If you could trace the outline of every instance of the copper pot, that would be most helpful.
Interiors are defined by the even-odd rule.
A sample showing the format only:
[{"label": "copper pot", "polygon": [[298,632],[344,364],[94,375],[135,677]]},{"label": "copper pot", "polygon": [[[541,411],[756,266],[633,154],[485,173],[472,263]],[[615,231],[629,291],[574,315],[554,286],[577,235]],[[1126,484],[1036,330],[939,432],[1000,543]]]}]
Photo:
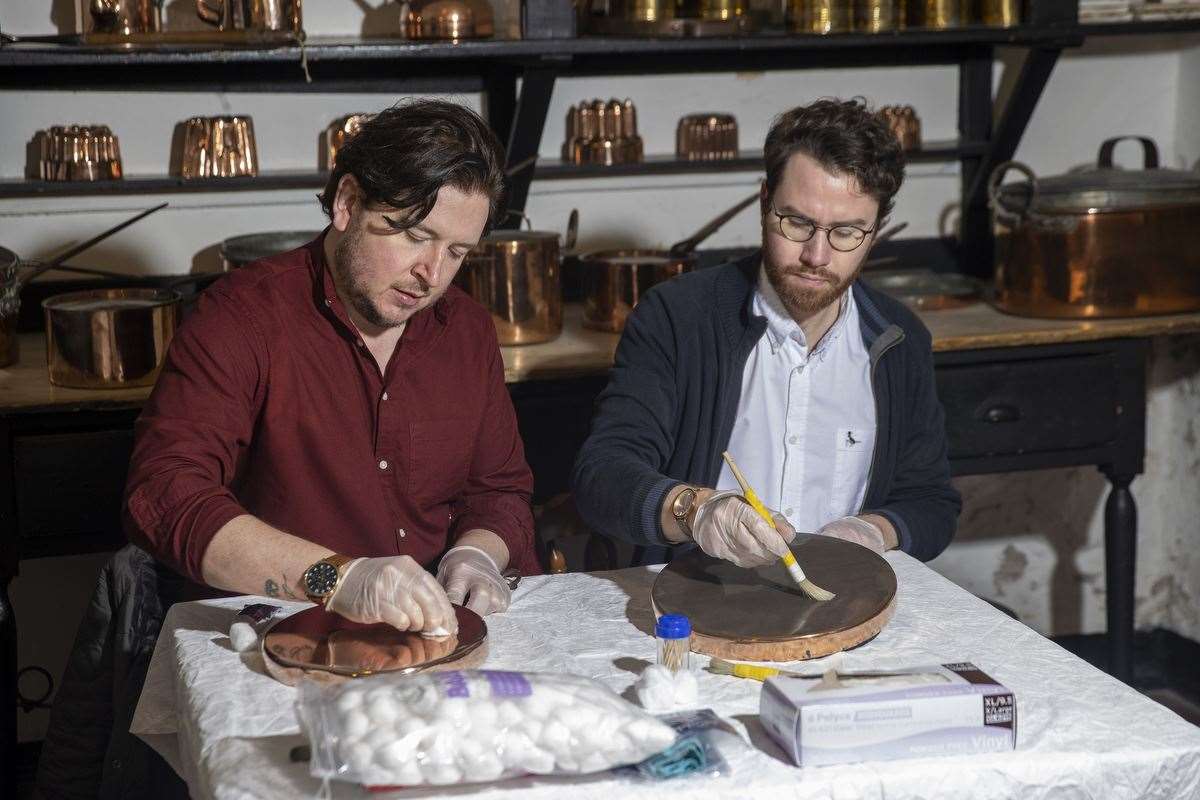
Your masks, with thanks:
[{"label": "copper pot", "polygon": [[321,231],[275,231],[235,236],[226,239],[219,245],[223,272],[229,272],[263,258],[297,249],[316,239]]},{"label": "copper pot", "polygon": [[501,345],[520,345],[544,342],[556,338],[562,331],[562,301],[559,241],[558,233],[534,231],[497,231],[487,235],[469,255],[454,281],[490,311]]},{"label": "copper pot", "polygon": [[[998,165],[989,178],[989,194],[997,229],[995,284],[995,304],[1004,311],[1028,316],[1059,318],[1105,318],[1200,311],[1200,174],[1158,167],[1158,152],[1152,140],[1141,137],[1117,137],[1103,142],[1095,169],[1038,179],[1027,166],[1012,161]],[[1116,144],[1126,138],[1138,138],[1144,149],[1144,169],[1124,170],[1113,167],[1112,156]],[[1027,181],[1000,186],[1009,169],[1025,174]]]},{"label": "copper pot", "polygon": [[47,358],[50,382],[57,386],[88,389],[150,386],[155,382],[178,323],[182,296],[173,290],[132,288],[75,292],[52,296],[43,301],[47,341]]},{"label": "copper pot", "polygon": [[709,222],[689,238],[677,243],[667,250],[631,249],[601,251],[589,254],[580,259],[585,294],[584,327],[609,332],[621,332],[628,316],[645,292],[657,284],[691,270],[695,265],[694,251],[697,246],[745,208],[759,199],[760,193],[756,191]]}]

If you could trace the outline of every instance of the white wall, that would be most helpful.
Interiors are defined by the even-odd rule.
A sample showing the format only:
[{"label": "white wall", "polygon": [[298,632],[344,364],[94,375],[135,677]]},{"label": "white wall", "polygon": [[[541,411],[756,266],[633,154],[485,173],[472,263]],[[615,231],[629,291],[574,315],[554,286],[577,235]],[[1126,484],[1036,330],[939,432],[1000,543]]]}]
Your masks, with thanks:
[{"label": "white wall", "polygon": [[[1051,634],[1103,629],[1103,478],[1094,470],[1059,470],[1045,473],[978,477],[957,481],[966,499],[959,540],[933,565],[972,590],[1013,607],[1029,625]],[[1093,160],[1100,141],[1113,134],[1136,133],[1155,137],[1166,165],[1190,166],[1200,158],[1200,36],[1097,41],[1060,59],[1016,156],[1041,173],[1057,172]],[[680,76],[563,79],[556,88],[540,154],[557,159],[567,106],[583,99],[614,96],[634,99],[647,153],[670,153],[678,116],[703,109],[737,114],[743,148],[759,147],[774,113],[820,96],[862,94],[875,103],[914,104],[929,140],[955,136],[957,69],[949,67],[872,69]],[[0,92],[0,177],[20,176],[24,169],[25,144],[37,128],[59,122],[104,122],[115,128],[129,174],[164,174],[173,124],[193,114],[249,112],[254,118],[263,169],[315,169],[319,131],[337,115],[388,105],[394,98],[380,95],[161,93]],[[1163,625],[1200,640],[1200,558],[1192,557],[1200,505],[1194,421],[1200,409],[1200,342],[1184,339],[1156,341],[1148,424],[1147,472],[1133,484],[1140,511],[1137,623],[1141,627]],[[585,248],[618,244],[665,245],[682,237],[756,187],[756,173],[539,182],[532,187],[527,210],[538,228],[563,230],[571,207],[581,210],[581,243]],[[137,273],[174,273],[215,268],[215,245],[227,236],[255,231],[320,227],[323,219],[310,190],[163,195],[172,207],[132,227],[77,261]],[[12,592],[22,628],[21,660],[59,670],[70,637],[86,596],[97,561],[62,560],[26,565]],[[0,242],[27,257],[48,255],[158,201],[160,197],[128,196],[0,200]],[[906,235],[933,235],[958,201],[957,164],[913,164],[893,218],[911,223]],[[387,26],[392,3],[364,0],[373,10],[368,19],[352,0],[307,0],[304,8],[309,35],[353,33]],[[0,0],[3,29],[21,34],[50,32],[53,20],[73,17],[72,3]],[[709,241],[713,247],[756,243],[758,223],[748,211]],[[23,718],[22,738],[37,738],[45,715]],[[82,588],[67,602],[58,597],[64,580]],[[1121,150],[1119,161],[1134,164],[1134,152]],[[457,98],[478,109],[479,96]]]}]

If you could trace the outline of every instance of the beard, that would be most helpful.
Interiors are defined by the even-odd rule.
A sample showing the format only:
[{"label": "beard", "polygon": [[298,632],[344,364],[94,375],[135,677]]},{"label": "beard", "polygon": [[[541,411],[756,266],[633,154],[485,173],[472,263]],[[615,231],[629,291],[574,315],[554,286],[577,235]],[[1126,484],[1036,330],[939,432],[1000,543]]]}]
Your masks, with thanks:
[{"label": "beard", "polygon": [[[366,262],[365,249],[363,239],[367,234],[365,230],[357,226],[352,226],[335,246],[333,272],[335,282],[341,294],[358,313],[371,324],[380,328],[390,328],[404,325],[411,313],[387,313],[373,298],[369,277],[363,266]],[[416,293],[422,291],[408,288],[408,291]],[[429,287],[420,287],[427,292]]]},{"label": "beard", "polygon": [[[786,308],[794,317],[805,317],[820,311],[837,301],[862,271],[866,258],[862,257],[851,274],[843,279],[828,269],[814,266],[794,265],[789,267],[773,263],[764,254],[763,267],[770,282]],[[816,287],[797,286],[794,281],[787,280],[788,276],[816,277],[825,281],[825,285]]]}]

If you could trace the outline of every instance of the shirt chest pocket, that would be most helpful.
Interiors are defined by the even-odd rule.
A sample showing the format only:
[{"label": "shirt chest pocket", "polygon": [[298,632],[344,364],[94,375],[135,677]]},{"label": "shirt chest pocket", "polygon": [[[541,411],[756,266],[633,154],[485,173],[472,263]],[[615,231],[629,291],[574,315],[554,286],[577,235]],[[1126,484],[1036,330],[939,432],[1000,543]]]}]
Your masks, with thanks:
[{"label": "shirt chest pocket", "polygon": [[475,437],[475,421],[468,419],[416,420],[409,425],[410,441],[408,467],[409,484],[408,488],[413,500],[425,508],[449,503],[463,491],[469,475]]},{"label": "shirt chest pocket", "polygon": [[873,455],[875,432],[874,427],[845,425],[836,429],[834,468],[830,497],[829,513],[835,518],[857,513],[863,501],[869,469]]}]

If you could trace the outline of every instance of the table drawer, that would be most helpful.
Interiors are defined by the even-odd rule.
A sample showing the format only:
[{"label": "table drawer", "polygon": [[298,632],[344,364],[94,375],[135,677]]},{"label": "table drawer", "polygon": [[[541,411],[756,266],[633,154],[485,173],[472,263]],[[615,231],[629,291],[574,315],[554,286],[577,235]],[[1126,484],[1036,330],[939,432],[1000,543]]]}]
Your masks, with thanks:
[{"label": "table drawer", "polygon": [[950,459],[1084,449],[1107,445],[1117,437],[1119,409],[1117,363],[1113,353],[973,364],[943,364],[936,372],[938,392],[945,410]]},{"label": "table drawer", "polygon": [[16,513],[20,535],[26,539],[91,536],[119,539],[121,532],[121,501],[133,443],[133,430],[125,429],[81,432],[62,434],[17,435],[13,437],[13,449]]}]

